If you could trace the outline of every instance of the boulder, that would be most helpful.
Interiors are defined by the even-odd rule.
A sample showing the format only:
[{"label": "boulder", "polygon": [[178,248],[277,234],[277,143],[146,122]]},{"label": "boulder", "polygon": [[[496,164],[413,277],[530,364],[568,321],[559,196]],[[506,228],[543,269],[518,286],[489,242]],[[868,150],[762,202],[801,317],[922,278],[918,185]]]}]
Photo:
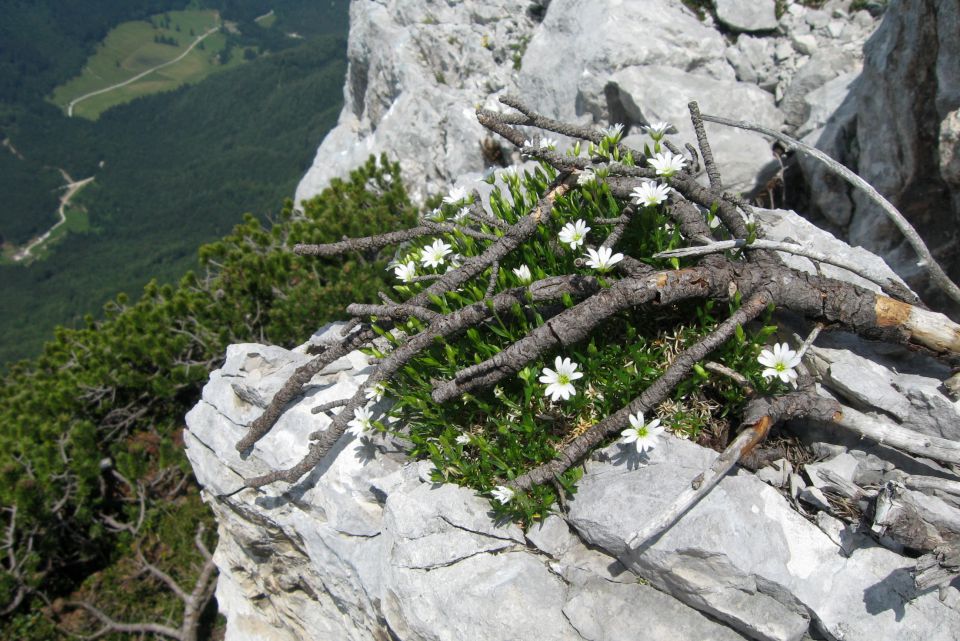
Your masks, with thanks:
[{"label": "boulder", "polygon": [[536,30],[528,46],[518,78],[518,89],[536,109],[548,116],[569,121],[588,116],[603,126],[620,121],[620,115],[605,96],[604,89],[612,75],[621,69],[654,65],[684,70],[708,78],[733,79],[733,71],[716,55],[725,45],[719,33],[697,19],[679,3],[663,0],[614,2],[610,1],[554,0],[543,22]]},{"label": "boulder", "polygon": [[[911,561],[884,548],[869,544],[846,555],[826,533],[791,509],[780,493],[750,474],[739,473],[724,479],[709,495],[655,542],[633,553],[624,542],[659,513],[714,459],[716,453],[671,436],[651,453],[645,464],[634,469],[600,460],[589,463],[574,500],[570,502],[569,521],[585,540],[614,554],[625,565],[661,589],[754,639],[793,641],[803,638],[811,622],[826,638],[871,640],[953,639],[960,635],[960,618],[933,593],[915,594],[909,572]],[[618,444],[604,451],[607,461],[618,459]]]},{"label": "boulder", "polygon": [[778,21],[776,15],[776,8],[774,0],[715,0],[715,7],[717,18],[721,23],[733,30],[745,32],[767,31],[778,28]]},{"label": "boulder", "polygon": [[[611,75],[608,86],[608,94],[615,95],[628,119],[635,123],[671,122],[679,133],[673,138],[680,141],[697,141],[689,115],[688,104],[692,99],[698,102],[701,112],[753,122],[776,130],[783,124],[771,95],[752,84],[694,76],[674,67],[648,65],[627,67]],[[725,189],[737,192],[746,192],[756,187],[757,178],[765,166],[773,161],[770,143],[761,135],[706,122],[706,128],[714,158],[720,167]],[[640,139],[634,145],[642,148],[644,140]]]}]

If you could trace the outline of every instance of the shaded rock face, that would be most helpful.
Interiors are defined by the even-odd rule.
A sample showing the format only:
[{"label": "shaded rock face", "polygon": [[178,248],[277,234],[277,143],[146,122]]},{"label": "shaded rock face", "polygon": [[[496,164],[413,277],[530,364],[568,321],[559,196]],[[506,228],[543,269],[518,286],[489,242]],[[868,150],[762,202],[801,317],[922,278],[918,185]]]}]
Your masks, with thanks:
[{"label": "shaded rock face", "polygon": [[[956,155],[956,111],[960,104],[960,45],[956,36],[960,29],[960,3],[955,0],[896,0],[891,3],[879,28],[865,45],[863,70],[851,92],[824,128],[808,135],[806,139],[850,167],[892,202],[920,232],[933,253],[955,279],[960,273],[960,261],[955,260],[960,204],[956,171],[950,160]],[[918,273],[915,254],[877,207],[808,161],[803,163],[819,213],[846,230],[850,241],[881,255],[924,294],[923,278]]]}]

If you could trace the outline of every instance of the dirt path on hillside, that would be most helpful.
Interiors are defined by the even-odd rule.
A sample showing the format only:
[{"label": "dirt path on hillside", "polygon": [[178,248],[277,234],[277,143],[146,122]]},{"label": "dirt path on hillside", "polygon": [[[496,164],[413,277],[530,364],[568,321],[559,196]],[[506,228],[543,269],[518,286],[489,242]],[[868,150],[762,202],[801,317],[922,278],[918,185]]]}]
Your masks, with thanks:
[{"label": "dirt path on hillside", "polygon": [[93,96],[102,94],[127,85],[132,83],[158,70],[180,61],[187,55],[201,42],[206,38],[220,29],[219,23],[197,38],[184,52],[174,59],[151,68],[127,80],[99,90],[88,93],[71,101],[68,105],[67,110],[68,117],[72,117],[72,113],[75,105],[84,100]]},{"label": "dirt path on hillside", "polygon": [[7,148],[14,156],[20,160],[24,160],[24,157],[19,152],[13,145],[11,140],[8,138],[3,139],[3,146]]},{"label": "dirt path on hillside", "polygon": [[58,210],[59,221],[46,232],[42,235],[32,241],[26,246],[14,254],[12,258],[15,262],[19,262],[31,256],[31,251],[47,240],[56,229],[66,222],[65,210],[70,201],[77,192],[90,182],[94,180],[94,176],[78,181],[74,181],[65,170],[59,169],[67,184],[63,188],[67,190],[61,198]]}]

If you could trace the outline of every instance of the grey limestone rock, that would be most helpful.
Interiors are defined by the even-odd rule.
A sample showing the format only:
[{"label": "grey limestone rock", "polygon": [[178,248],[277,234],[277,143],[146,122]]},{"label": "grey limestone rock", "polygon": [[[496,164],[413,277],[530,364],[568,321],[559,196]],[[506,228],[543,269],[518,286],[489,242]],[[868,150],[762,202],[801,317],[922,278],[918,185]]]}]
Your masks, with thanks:
[{"label": "grey limestone rock", "polygon": [[800,491],[798,498],[811,506],[817,510],[829,512],[831,508],[830,504],[822,490],[816,487],[809,487],[809,486]]},{"label": "grey limestone rock", "polygon": [[783,99],[778,106],[783,113],[787,123],[795,128],[806,121],[810,115],[805,99],[808,93],[821,87],[826,83],[843,74],[857,70],[859,63],[856,58],[835,47],[818,48],[792,78],[784,91]]},{"label": "grey limestone rock", "polygon": [[625,565],[683,601],[726,622],[755,639],[799,640],[807,630],[807,616],[828,637],[850,640],[954,639],[960,632],[960,619],[932,593],[917,595],[912,591],[907,559],[879,547],[856,548],[848,558],[826,534],[792,510],[779,493],[751,475],[739,474],[725,478],[717,488],[652,545],[632,554],[623,542],[667,505],[698,472],[706,467],[715,454],[683,440],[670,438],[653,451],[646,465],[633,469],[604,462],[591,462],[570,509],[570,523],[589,541],[616,554]]},{"label": "grey limestone rock", "polygon": [[778,24],[775,9],[776,9],[774,0],[715,0],[715,7],[718,20],[732,30],[749,32],[758,31],[767,31],[777,28]]},{"label": "grey limestone rock", "polygon": [[[608,1],[554,0],[544,20],[529,43],[518,79],[518,87],[534,107],[551,117],[573,121],[587,114],[604,126],[620,119],[603,92],[611,76],[621,69],[657,65],[684,70],[703,77],[733,78],[733,71],[724,63],[717,65],[716,52],[722,51],[725,45],[719,33],[699,21],[679,3],[666,0],[631,1],[614,3]],[[567,54],[559,57],[557,51]]]},{"label": "grey limestone rock", "polygon": [[[736,86],[737,71],[715,53],[728,47],[722,35],[708,22],[701,22],[677,0],[553,0],[539,24],[509,1],[446,3],[360,0],[351,4],[351,30],[348,49],[349,64],[344,106],[338,125],[326,137],[311,168],[298,186],[296,202],[318,193],[335,177],[342,177],[372,154],[386,151],[401,163],[404,178],[415,202],[445,190],[461,175],[479,176],[491,161],[485,158],[480,144],[489,137],[509,158],[514,151],[481,128],[474,115],[476,105],[503,110],[496,98],[505,92],[522,94],[530,105],[545,115],[604,127],[618,121],[637,127],[647,121],[629,122],[611,78],[621,70],[656,67],[676,70],[668,79],[679,84],[662,84],[652,95],[661,96],[675,90],[686,98],[715,101],[720,89],[755,107],[760,99],[752,95],[753,82]],[[728,163],[731,187],[753,184],[753,175],[770,158],[769,145],[759,137],[730,131],[716,134],[718,139],[739,137],[749,142],[744,146],[729,145]],[[740,69],[754,68],[755,81],[770,89],[780,80],[762,37],[751,43],[746,33],[739,48],[745,60]],[[779,127],[783,120],[769,104],[760,114],[765,125]],[[677,125],[690,121],[686,109],[670,117]],[[728,100],[721,107],[724,115],[737,115]]]},{"label": "grey limestone rock", "polygon": [[479,144],[486,134],[474,116],[475,105],[513,85],[514,55],[532,35],[533,23],[525,11],[517,11],[516,3],[506,0],[460,3],[436,3],[425,0],[362,0],[351,4],[351,26],[348,47],[349,62],[344,105],[337,128],[330,132],[318,150],[316,160],[297,188],[296,203],[320,192],[335,177],[342,177],[373,153],[403,153],[403,174],[416,201],[445,189],[453,176],[482,171],[486,167]]},{"label": "grey limestone rock", "polygon": [[[701,112],[751,121],[769,128],[778,128],[782,123],[770,94],[750,84],[694,76],[676,68],[658,65],[626,67],[611,76],[609,87],[613,88],[626,115],[634,122],[668,121],[678,130],[677,140],[696,141],[687,106],[691,100],[697,100]],[[769,143],[758,134],[707,123],[706,127],[714,157],[720,168],[725,188],[734,191],[748,191],[754,188],[759,173],[773,158]],[[650,87],[656,87],[658,91],[650,91]]]},{"label": "grey limestone rock", "polygon": [[610,582],[594,577],[573,583],[572,593],[563,609],[563,614],[584,640],[595,641],[616,641],[639,637],[652,641],[673,641],[677,639],[698,639],[714,641],[743,641],[745,637],[730,629],[721,627],[704,615],[648,585]]},{"label": "grey limestone rock", "polygon": [[[636,627],[636,613],[644,612],[644,627],[654,639],[739,641],[744,637],[664,593],[642,583],[618,561],[601,550],[590,549],[555,515],[528,533],[530,544],[516,525],[494,522],[488,501],[465,488],[429,482],[431,464],[407,462],[395,449],[345,435],[313,473],[290,488],[280,483],[257,491],[242,489],[243,478],[290,465],[290,457],[302,455],[309,434],[324,418],[283,422],[244,458],[232,446],[249,424],[250,414],[235,390],[262,398],[274,393],[297,364],[303,363],[303,346],[292,351],[247,343],[230,347],[224,367],[211,375],[202,399],[187,417],[187,455],[218,522],[219,541],[214,556],[220,572],[217,596],[220,611],[227,617],[226,641],[371,640],[389,638],[410,641],[477,639],[615,640]],[[346,357],[349,367],[332,374],[318,374],[316,381],[287,411],[308,413],[315,404],[352,395],[367,370],[365,356],[354,352]],[[313,344],[339,340],[339,326],[329,326],[310,339]]]},{"label": "grey limestone rock", "polygon": [[818,488],[822,488],[826,483],[820,475],[818,471],[822,470],[830,472],[845,480],[853,482],[856,476],[859,465],[859,461],[854,456],[847,452],[844,452],[836,456],[821,462],[815,463],[810,463],[805,466],[805,470],[812,485]]}]

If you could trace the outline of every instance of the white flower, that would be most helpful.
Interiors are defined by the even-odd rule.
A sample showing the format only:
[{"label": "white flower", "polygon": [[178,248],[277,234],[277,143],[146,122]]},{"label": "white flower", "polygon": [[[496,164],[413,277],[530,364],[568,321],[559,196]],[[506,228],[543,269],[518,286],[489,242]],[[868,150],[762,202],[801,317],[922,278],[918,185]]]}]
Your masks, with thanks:
[{"label": "white flower", "polygon": [[594,183],[596,179],[596,175],[591,169],[586,169],[580,173],[577,179],[577,185],[582,186]]},{"label": "white flower", "polygon": [[660,121],[652,123],[644,128],[647,132],[655,141],[660,141],[667,132],[672,126],[670,123]]},{"label": "white flower", "polygon": [[656,170],[657,175],[661,175],[667,177],[671,177],[677,172],[683,169],[685,161],[681,156],[672,154],[670,151],[655,154],[653,158],[648,160],[649,164]]},{"label": "white flower", "polygon": [[460,434],[455,439],[456,443],[463,445],[469,444],[471,440],[469,435],[465,434]]},{"label": "white flower", "polygon": [[757,360],[767,368],[762,371],[762,375],[766,380],[777,376],[785,383],[790,383],[794,385],[798,375],[795,369],[801,362],[801,357],[785,343],[778,343],[773,346],[773,351],[763,349]]},{"label": "white flower", "polygon": [[463,201],[467,198],[467,193],[465,188],[461,187],[457,187],[452,189],[449,195],[445,196],[442,201],[445,204],[457,204]]},{"label": "white flower", "polygon": [[570,396],[577,393],[571,381],[581,378],[584,374],[576,371],[578,365],[571,362],[569,358],[562,359],[558,355],[555,360],[556,371],[544,367],[538,381],[547,385],[543,395],[551,397],[551,401],[555,402],[559,399],[568,400]]},{"label": "white flower", "polygon": [[636,204],[642,205],[646,207],[656,206],[666,200],[670,191],[670,187],[653,181],[645,181],[631,192],[631,196]]},{"label": "white flower", "polygon": [[470,211],[469,207],[464,206],[460,208],[453,218],[454,221],[459,222],[463,221],[468,215]]},{"label": "white flower", "polygon": [[619,141],[622,135],[624,127],[622,123],[616,123],[603,130],[604,136],[607,138],[611,139],[615,142]]},{"label": "white flower", "polygon": [[423,248],[422,254],[420,260],[426,267],[436,267],[444,263],[444,257],[452,252],[451,246],[439,239],[436,239],[433,244]]},{"label": "white flower", "polygon": [[403,282],[409,282],[417,276],[416,271],[416,264],[412,261],[399,264],[394,266],[394,272],[397,278]]},{"label": "white flower", "polygon": [[497,486],[491,493],[494,498],[502,504],[505,504],[514,498],[515,492],[511,488],[504,486]]},{"label": "white flower", "polygon": [[591,230],[581,218],[574,223],[568,223],[560,230],[559,237],[560,241],[569,245],[571,249],[575,249],[582,245],[585,239],[587,232]]},{"label": "white flower", "polygon": [[366,407],[359,407],[354,409],[354,419],[348,422],[348,432],[358,437],[369,431],[373,428],[372,421],[372,412]]},{"label": "white flower", "polygon": [[386,388],[383,382],[378,382],[365,390],[365,396],[367,400],[371,400],[375,402],[380,402],[386,392]]},{"label": "white flower", "polygon": [[527,285],[532,282],[532,275],[530,270],[528,266],[524,264],[519,267],[512,270],[514,274],[522,284]]},{"label": "white flower", "polygon": [[549,137],[545,137],[540,140],[540,148],[545,149],[552,149],[556,148],[558,144],[557,140]]},{"label": "white flower", "polygon": [[634,443],[639,454],[656,447],[658,436],[664,431],[664,427],[660,425],[660,419],[655,419],[649,423],[645,424],[642,412],[635,415],[629,415],[629,421],[632,427],[627,429],[622,432],[620,442],[625,444]]},{"label": "white flower", "polygon": [[588,257],[585,264],[601,272],[606,272],[615,264],[623,260],[624,257],[622,253],[613,254],[609,247],[600,247],[599,251],[591,248],[586,249]]},{"label": "white flower", "polygon": [[518,176],[518,169],[512,165],[505,168],[500,172],[499,177],[506,182],[516,179]]}]

